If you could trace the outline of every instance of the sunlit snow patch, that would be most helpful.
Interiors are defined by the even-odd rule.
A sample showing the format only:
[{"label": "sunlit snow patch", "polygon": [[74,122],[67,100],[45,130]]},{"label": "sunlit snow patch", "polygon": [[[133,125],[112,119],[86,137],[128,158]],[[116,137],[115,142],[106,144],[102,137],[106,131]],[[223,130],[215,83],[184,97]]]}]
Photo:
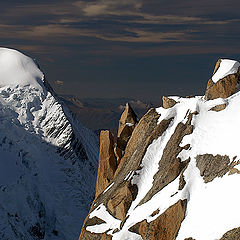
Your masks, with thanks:
[{"label": "sunlit snow patch", "polygon": [[92,226],[89,226],[85,229],[88,231],[96,233],[103,233],[109,230],[120,229],[120,227],[121,221],[115,218],[110,214],[109,213],[106,208],[102,203],[98,208],[93,211],[89,216],[90,219],[96,216],[106,222],[104,223]]},{"label": "sunlit snow patch", "polygon": [[12,49],[0,48],[0,87],[9,86],[7,87],[18,86],[24,87],[23,86],[31,85],[31,86],[42,90],[43,82],[44,75],[43,74],[39,69],[35,62],[32,59],[17,51]]},{"label": "sunlit snow patch", "polygon": [[240,65],[240,63],[238,61],[226,59],[221,59],[221,61],[220,66],[216,72],[212,77],[212,81],[215,83],[221,79],[227,76],[228,75],[237,73],[238,69]]}]

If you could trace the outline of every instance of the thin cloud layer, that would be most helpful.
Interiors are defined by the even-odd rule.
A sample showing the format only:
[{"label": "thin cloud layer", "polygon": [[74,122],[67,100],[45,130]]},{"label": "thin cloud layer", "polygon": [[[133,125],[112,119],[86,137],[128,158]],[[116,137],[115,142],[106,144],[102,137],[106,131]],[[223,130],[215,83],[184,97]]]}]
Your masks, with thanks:
[{"label": "thin cloud layer", "polygon": [[[14,6],[10,7],[5,3],[0,11],[0,29],[2,42],[10,39],[14,46],[21,46],[25,49],[33,49],[37,52],[54,43],[65,52],[70,51],[76,46],[81,46],[79,49],[90,44],[99,47],[94,47],[95,51],[103,50],[107,46],[117,53],[121,45],[128,50],[124,53],[148,53],[152,52],[157,53],[159,49],[164,49],[168,48],[170,55],[172,50],[178,47],[172,44],[178,44],[179,50],[178,52],[182,52],[180,48],[186,48],[186,45],[199,48],[202,44],[203,49],[207,48],[215,52],[222,49],[222,46],[229,40],[229,50],[235,41],[236,35],[240,35],[239,25],[240,21],[239,17],[234,6],[230,7],[231,3],[235,3],[237,0],[230,0],[227,4],[224,0],[218,1],[214,0],[209,3],[204,0],[200,2],[194,1],[191,2],[184,0],[180,2],[175,0],[168,2],[161,0],[124,0],[120,1],[110,0],[76,1],[44,1],[40,4],[34,4],[27,1],[24,3],[15,2]],[[221,14],[228,9],[232,9],[232,14]],[[90,47],[88,52],[93,52]],[[214,41],[219,43],[214,45]],[[154,43],[154,47],[149,45]]]},{"label": "thin cloud layer", "polygon": [[120,1],[108,0],[101,0],[97,1],[90,2],[82,1],[78,1],[73,4],[83,11],[84,15],[89,16],[110,15],[126,15],[133,14],[140,11],[140,9],[142,6],[142,1],[140,0],[124,0]]}]

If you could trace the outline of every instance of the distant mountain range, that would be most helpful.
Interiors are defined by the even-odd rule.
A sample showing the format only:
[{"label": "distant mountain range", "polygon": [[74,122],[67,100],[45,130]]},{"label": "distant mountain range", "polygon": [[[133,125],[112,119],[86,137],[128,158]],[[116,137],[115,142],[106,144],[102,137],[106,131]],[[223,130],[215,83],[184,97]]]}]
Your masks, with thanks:
[{"label": "distant mountain range", "polygon": [[112,132],[116,133],[118,126],[118,122],[127,102],[129,103],[136,113],[139,119],[152,107],[155,107],[161,104],[156,102],[144,102],[139,100],[127,98],[102,99],[98,98],[85,98],[83,99],[76,96],[66,95],[61,95],[61,99],[63,100],[73,113],[77,114],[76,115],[83,124],[97,133],[103,129],[108,129],[112,130]]},{"label": "distant mountain range", "polygon": [[[162,103],[146,103],[139,100],[123,98],[119,99],[83,99],[73,96],[58,96],[53,90],[35,61],[16,50],[0,48],[0,240],[72,240],[76,239],[85,240],[240,240],[239,214],[240,210],[240,195],[238,189],[240,182],[240,151],[239,145],[240,127],[240,62],[228,59],[219,59],[209,80],[204,96],[174,97],[163,97]],[[102,129],[109,129],[118,135],[113,136],[109,130],[101,131],[100,139],[95,135]],[[88,130],[84,124],[96,132]]]}]

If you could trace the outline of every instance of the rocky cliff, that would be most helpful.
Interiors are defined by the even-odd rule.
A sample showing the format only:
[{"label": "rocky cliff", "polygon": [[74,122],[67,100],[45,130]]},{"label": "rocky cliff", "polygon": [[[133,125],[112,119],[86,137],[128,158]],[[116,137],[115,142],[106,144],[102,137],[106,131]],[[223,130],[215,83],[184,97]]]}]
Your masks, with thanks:
[{"label": "rocky cliff", "polygon": [[221,58],[217,63],[212,76],[208,82],[205,96],[187,97],[163,97],[163,107],[151,109],[138,121],[132,109],[128,104],[120,120],[118,136],[116,143],[110,132],[101,132],[101,142],[96,196],[88,216],[81,231],[80,240],[201,240],[235,240],[240,239],[240,223],[239,219],[240,205],[240,193],[237,187],[240,183],[240,153],[239,142],[240,130],[239,126],[240,118],[240,94],[239,90],[240,74],[240,64],[236,61]]}]

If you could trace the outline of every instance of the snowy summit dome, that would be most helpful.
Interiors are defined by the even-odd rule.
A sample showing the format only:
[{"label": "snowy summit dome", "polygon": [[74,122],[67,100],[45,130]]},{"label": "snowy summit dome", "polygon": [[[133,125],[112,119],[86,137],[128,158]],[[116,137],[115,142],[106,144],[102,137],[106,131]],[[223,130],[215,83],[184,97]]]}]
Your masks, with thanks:
[{"label": "snowy summit dome", "polygon": [[32,59],[21,53],[15,50],[11,49],[4,48],[0,48],[0,87],[4,87],[8,86],[10,87],[21,86],[25,86],[29,85],[36,88],[41,89],[42,89],[43,83],[44,74],[40,71],[38,67]]},{"label": "snowy summit dome", "polygon": [[231,74],[233,74],[237,73],[238,69],[240,65],[240,63],[238,61],[227,59],[221,59],[220,65],[218,69],[212,77],[212,81],[215,83],[221,79]]}]

